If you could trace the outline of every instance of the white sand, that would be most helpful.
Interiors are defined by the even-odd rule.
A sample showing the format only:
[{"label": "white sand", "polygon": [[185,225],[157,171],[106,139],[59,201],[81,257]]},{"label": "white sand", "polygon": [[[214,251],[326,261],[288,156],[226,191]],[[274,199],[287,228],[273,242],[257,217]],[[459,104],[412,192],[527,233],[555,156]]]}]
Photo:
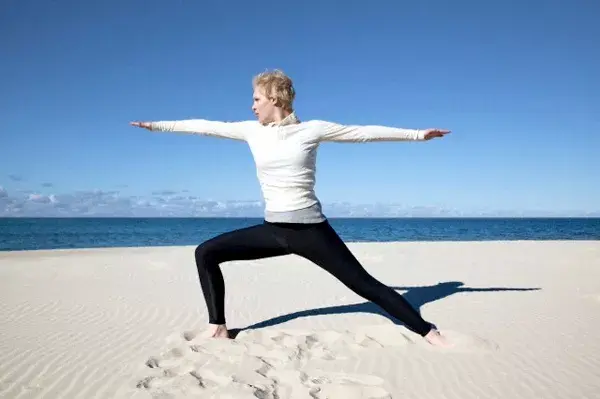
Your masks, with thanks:
[{"label": "white sand", "polygon": [[401,325],[396,325],[312,263],[294,256],[251,262],[230,262],[223,266],[227,287],[227,315],[230,328],[241,328],[267,322],[240,333],[235,340],[206,340],[200,335],[207,317],[193,259],[193,247],[179,247],[0,252],[0,398],[8,398],[266,398],[579,398],[599,398],[600,390],[600,241],[582,242],[374,243],[348,245],[373,275],[402,292],[420,308],[425,318],[437,324],[455,345],[453,349],[436,349]]}]

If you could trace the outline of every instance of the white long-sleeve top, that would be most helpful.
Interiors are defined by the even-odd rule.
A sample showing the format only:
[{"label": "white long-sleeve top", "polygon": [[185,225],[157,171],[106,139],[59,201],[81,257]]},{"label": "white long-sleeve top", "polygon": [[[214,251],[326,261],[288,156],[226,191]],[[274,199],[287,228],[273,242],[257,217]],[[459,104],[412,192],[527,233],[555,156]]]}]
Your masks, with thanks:
[{"label": "white long-sleeve top", "polygon": [[[321,142],[355,142],[424,140],[425,131],[421,130],[374,126],[345,125],[319,120],[300,122],[293,113],[280,122],[263,125],[256,121],[224,122],[201,119],[151,122],[151,130],[155,131],[188,133],[233,139],[247,142],[252,153],[257,170],[257,174],[265,204],[265,213],[271,221],[303,222],[307,216],[303,214],[303,220],[295,220],[291,215],[304,209],[314,209],[320,213],[320,203],[315,193],[316,156],[318,147]],[[319,215],[311,221],[321,220],[325,217]]]}]

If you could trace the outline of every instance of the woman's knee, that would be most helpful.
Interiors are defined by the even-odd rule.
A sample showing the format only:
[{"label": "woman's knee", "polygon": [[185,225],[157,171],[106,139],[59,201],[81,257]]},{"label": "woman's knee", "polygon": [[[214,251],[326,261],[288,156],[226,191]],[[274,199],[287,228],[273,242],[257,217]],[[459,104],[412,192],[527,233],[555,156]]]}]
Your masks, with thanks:
[{"label": "woman's knee", "polygon": [[210,241],[205,241],[196,247],[195,252],[195,257],[196,263],[198,267],[205,267],[209,266],[216,261],[216,257],[217,249],[215,245]]}]

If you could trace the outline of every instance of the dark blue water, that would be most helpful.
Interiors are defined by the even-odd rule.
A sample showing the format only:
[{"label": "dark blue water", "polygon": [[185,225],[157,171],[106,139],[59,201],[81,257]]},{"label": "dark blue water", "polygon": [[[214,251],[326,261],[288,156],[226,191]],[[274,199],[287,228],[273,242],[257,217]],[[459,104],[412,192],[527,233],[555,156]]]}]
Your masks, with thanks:
[{"label": "dark blue water", "polygon": [[[65,218],[0,218],[0,251],[44,249],[104,247],[195,245],[217,234],[263,222],[257,218]],[[527,240],[600,240],[600,218],[405,218],[333,219],[329,220],[344,241],[364,242],[383,241],[442,241]]]}]

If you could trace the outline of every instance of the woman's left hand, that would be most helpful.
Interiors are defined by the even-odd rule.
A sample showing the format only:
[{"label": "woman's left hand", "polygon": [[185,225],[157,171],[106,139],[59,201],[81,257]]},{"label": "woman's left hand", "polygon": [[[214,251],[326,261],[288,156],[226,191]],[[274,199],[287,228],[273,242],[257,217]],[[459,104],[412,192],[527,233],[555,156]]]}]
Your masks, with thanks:
[{"label": "woman's left hand", "polygon": [[450,133],[450,130],[438,129],[429,129],[425,130],[424,140],[430,140],[437,137],[442,137],[445,135]]}]

